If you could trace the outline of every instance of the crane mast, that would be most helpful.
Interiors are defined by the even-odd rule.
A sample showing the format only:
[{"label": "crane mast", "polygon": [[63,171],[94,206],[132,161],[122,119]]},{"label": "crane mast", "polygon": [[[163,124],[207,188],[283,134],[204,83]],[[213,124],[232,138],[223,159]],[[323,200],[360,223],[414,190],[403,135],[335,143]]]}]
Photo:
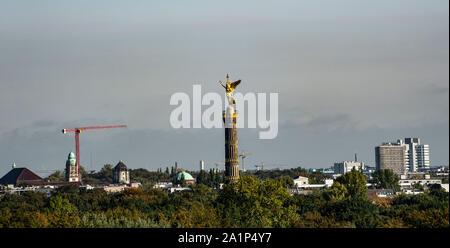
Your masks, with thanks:
[{"label": "crane mast", "polygon": [[126,125],[114,125],[110,126],[93,126],[81,127],[77,127],[70,129],[63,129],[61,132],[65,134],[69,132],[75,132],[75,136],[76,156],[76,160],[78,176],[78,181],[81,185],[82,184],[81,180],[80,163],[80,156],[79,137],[80,133],[84,130],[90,130],[105,129],[120,128],[124,128],[128,126]]},{"label": "crane mast", "polygon": [[254,154],[252,153],[247,153],[243,152],[239,155],[242,159],[242,171],[246,172],[244,171],[246,171],[244,163],[244,159],[249,156],[251,156]]}]

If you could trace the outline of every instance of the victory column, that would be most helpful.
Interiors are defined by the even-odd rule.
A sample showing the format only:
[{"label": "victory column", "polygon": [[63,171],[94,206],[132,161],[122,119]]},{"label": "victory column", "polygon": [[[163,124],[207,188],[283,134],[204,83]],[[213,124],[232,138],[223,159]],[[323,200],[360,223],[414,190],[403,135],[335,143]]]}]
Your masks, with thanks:
[{"label": "victory column", "polygon": [[227,81],[225,85],[219,79],[219,83],[224,87],[226,91],[226,95],[229,103],[225,111],[223,111],[223,119],[225,126],[225,182],[237,182],[239,179],[239,162],[238,143],[236,123],[237,123],[237,114],[235,111],[234,105],[236,101],[232,94],[236,87],[240,84],[241,80],[233,82],[229,79],[229,75],[227,73]]}]

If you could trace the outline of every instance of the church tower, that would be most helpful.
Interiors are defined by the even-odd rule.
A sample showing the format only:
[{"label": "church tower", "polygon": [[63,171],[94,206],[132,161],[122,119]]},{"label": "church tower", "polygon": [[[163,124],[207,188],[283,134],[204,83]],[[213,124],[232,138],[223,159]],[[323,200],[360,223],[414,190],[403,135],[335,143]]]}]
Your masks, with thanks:
[{"label": "church tower", "polygon": [[129,172],[126,165],[121,161],[114,167],[113,174],[113,183],[116,184],[130,184],[130,179]]},{"label": "church tower", "polygon": [[66,162],[66,181],[69,182],[79,182],[78,168],[77,165],[75,155],[73,152],[70,152],[68,156],[68,158]]}]

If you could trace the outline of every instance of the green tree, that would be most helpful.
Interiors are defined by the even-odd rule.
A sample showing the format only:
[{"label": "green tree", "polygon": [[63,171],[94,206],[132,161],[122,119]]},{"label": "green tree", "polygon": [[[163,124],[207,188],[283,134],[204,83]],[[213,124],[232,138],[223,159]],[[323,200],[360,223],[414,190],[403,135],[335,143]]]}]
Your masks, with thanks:
[{"label": "green tree", "polygon": [[205,172],[207,171],[201,170],[198,175],[197,178],[196,182],[197,184],[201,184],[208,185],[208,174]]},{"label": "green tree", "polygon": [[59,196],[55,196],[50,199],[50,210],[49,217],[50,227],[54,227],[58,228],[65,227],[71,227],[69,228],[77,227],[79,219],[77,212],[79,210],[67,200]]},{"label": "green tree", "polygon": [[353,168],[352,171],[348,172],[341,176],[336,179],[336,181],[343,185],[344,185],[347,190],[347,192],[346,196],[355,197],[362,197],[367,198],[367,193],[366,180],[364,175],[360,172]]},{"label": "green tree", "polygon": [[220,227],[219,219],[215,210],[212,206],[205,205],[195,201],[189,207],[181,206],[176,212],[172,214],[171,219],[171,225],[174,227],[190,228],[209,227]]},{"label": "green tree", "polygon": [[68,185],[63,185],[55,189],[55,194],[59,195],[60,194],[74,194],[79,192],[79,186],[76,184],[66,184]]},{"label": "green tree", "polygon": [[164,173],[164,179],[168,179],[170,176],[169,168],[167,166],[166,169]]},{"label": "green tree", "polygon": [[212,169],[210,169],[207,180],[206,185],[211,187],[215,187],[216,175],[217,173]]},{"label": "green tree", "polygon": [[336,181],[336,182],[333,183],[332,187],[324,192],[325,198],[329,200],[340,200],[344,199],[348,192],[347,188],[342,184]]},{"label": "green tree", "polygon": [[100,175],[103,176],[104,180],[109,183],[111,183],[113,178],[113,166],[110,164],[105,164],[103,168],[100,171]]},{"label": "green tree", "polygon": [[168,223],[157,223],[149,219],[143,218],[132,219],[122,216],[114,218],[112,217],[108,217],[102,213],[85,213],[80,220],[79,227],[84,228],[165,228],[170,227]]},{"label": "green tree", "polygon": [[222,218],[224,226],[229,227],[288,227],[298,220],[299,216],[296,212],[297,208],[293,203],[292,199],[287,190],[282,187],[280,181],[268,179],[261,183],[259,179],[251,176],[243,177],[236,183],[230,183],[225,185],[218,198],[219,208]]},{"label": "green tree", "polygon": [[292,177],[285,175],[281,176],[278,179],[281,183],[284,188],[292,188],[294,186],[294,182],[292,178]]},{"label": "green tree", "polygon": [[65,177],[64,173],[60,172],[62,171],[57,170],[57,171],[53,173],[46,178],[45,177],[45,181],[52,182],[60,182],[65,181]]},{"label": "green tree", "polygon": [[326,207],[322,210],[322,214],[326,215],[328,218],[332,218],[338,221],[345,221],[349,222],[353,224],[358,228],[372,228],[377,227],[377,220],[376,218],[379,213],[377,207],[370,201],[366,198],[362,197],[348,197],[338,201],[332,201],[328,203]]},{"label": "green tree", "polygon": [[223,177],[221,173],[214,173],[214,179],[213,184],[212,186],[217,189],[219,188],[221,183],[223,183]]},{"label": "green tree", "polygon": [[186,187],[187,185],[184,174],[181,174],[181,178],[179,184],[180,182],[181,187]]},{"label": "green tree", "polygon": [[373,174],[373,181],[378,189],[394,189],[395,191],[399,191],[400,187],[398,183],[399,179],[398,175],[394,173],[391,169],[379,169],[381,170],[376,170]]},{"label": "green tree", "polygon": [[419,182],[418,182],[413,185],[414,189],[420,190],[424,190],[424,186]]}]

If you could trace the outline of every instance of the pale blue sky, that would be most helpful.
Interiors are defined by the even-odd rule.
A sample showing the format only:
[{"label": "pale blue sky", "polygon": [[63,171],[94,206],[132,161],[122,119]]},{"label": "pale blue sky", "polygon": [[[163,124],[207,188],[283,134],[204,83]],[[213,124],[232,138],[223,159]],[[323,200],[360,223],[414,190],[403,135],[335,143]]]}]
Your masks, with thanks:
[{"label": "pale blue sky", "polygon": [[129,129],[87,132],[81,136],[81,162],[88,166],[92,152],[93,169],[99,169],[103,164],[123,161],[132,168],[144,167],[150,169],[171,165],[176,161],[186,169],[198,169],[198,160],[223,161],[223,130],[172,130],[169,125],[170,97],[175,92],[192,93],[192,84],[201,84],[204,92],[222,92],[216,81],[225,79],[226,72],[243,80],[238,90],[242,92],[279,92],[280,120],[279,135],[276,140],[259,141],[255,130],[239,129],[239,148],[256,153],[248,161],[249,167],[259,162],[288,164],[293,167],[328,167],[337,161],[350,160],[357,151],[361,160],[374,165],[374,145],[404,137],[420,137],[424,143],[430,144],[432,165],[448,164],[449,86],[449,24],[448,1],[229,1],[0,1],[0,176],[7,172],[12,161],[36,170],[63,168],[67,154],[74,149],[74,135],[62,135],[59,129],[88,125],[127,124]]}]

